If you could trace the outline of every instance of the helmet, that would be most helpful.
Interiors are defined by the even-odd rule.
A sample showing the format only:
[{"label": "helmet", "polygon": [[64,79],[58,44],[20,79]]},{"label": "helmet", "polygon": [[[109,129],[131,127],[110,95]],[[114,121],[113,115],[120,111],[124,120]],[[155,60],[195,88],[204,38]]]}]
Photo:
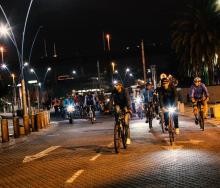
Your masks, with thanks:
[{"label": "helmet", "polygon": [[122,82],[120,81],[116,81],[115,83],[114,81],[114,86],[118,86],[119,85],[123,86]]},{"label": "helmet", "polygon": [[152,81],[151,83],[150,81],[146,83],[146,86],[152,85]]},{"label": "helmet", "polygon": [[161,81],[162,85],[170,82],[169,81],[167,78],[163,78]]},{"label": "helmet", "polygon": [[194,80],[194,82],[201,82],[201,78],[200,77],[196,77]]},{"label": "helmet", "polygon": [[167,78],[170,79],[174,78],[173,77],[170,73]]},{"label": "helmet", "polygon": [[160,76],[161,81],[163,78],[167,78],[167,75],[164,73],[163,72]]}]

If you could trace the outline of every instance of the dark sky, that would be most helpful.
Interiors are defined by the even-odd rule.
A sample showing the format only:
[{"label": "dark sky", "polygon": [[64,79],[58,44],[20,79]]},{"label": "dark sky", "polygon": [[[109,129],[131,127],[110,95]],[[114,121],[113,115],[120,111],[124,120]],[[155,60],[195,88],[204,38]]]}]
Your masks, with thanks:
[{"label": "dark sky", "polygon": [[[91,53],[96,52],[102,48],[102,31],[109,31],[112,35],[112,48],[119,49],[128,44],[138,42],[142,37],[148,42],[167,42],[170,36],[170,25],[177,15],[190,0],[106,0],[35,0],[31,12],[27,29],[27,35],[26,48],[29,50],[30,42],[39,26],[43,24],[44,28],[37,41],[34,53],[35,57],[43,53],[43,39],[46,38],[48,47],[48,54],[52,53],[52,48],[53,42],[56,42],[59,55],[64,56],[70,56],[77,51],[81,51]],[[21,30],[25,16],[30,0],[1,0],[1,4],[6,11],[18,39],[21,35]],[[4,21],[0,14],[1,21]]]}]

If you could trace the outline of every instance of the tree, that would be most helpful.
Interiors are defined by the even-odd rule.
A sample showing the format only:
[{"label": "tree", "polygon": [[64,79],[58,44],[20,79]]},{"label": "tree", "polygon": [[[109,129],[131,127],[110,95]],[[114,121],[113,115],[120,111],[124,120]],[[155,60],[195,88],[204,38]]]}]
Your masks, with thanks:
[{"label": "tree", "polygon": [[196,76],[200,76],[204,78],[208,72],[208,81],[211,85],[213,82],[214,73],[213,69],[216,55],[219,51],[220,43],[220,9],[218,9],[218,5],[216,0],[193,0],[191,4],[187,6],[185,11],[182,15],[180,19],[176,20],[172,25],[173,32],[172,33],[172,47],[175,51],[180,62],[181,68],[184,75],[189,77]]}]

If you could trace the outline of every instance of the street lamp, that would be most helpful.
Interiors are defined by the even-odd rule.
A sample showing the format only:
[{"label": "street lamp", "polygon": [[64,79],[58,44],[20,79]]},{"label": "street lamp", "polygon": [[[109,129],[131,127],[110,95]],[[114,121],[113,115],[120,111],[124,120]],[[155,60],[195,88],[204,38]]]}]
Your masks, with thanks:
[{"label": "street lamp", "polygon": [[131,73],[128,75],[131,77],[133,77],[133,74]]},{"label": "street lamp", "polygon": [[126,73],[129,73],[130,71],[130,69],[128,68],[126,68]]},{"label": "street lamp", "polygon": [[43,84],[43,88],[45,83],[45,82],[48,72],[50,72],[52,70],[51,67],[48,67],[44,77]]},{"label": "street lamp", "polygon": [[114,73],[117,74],[118,74],[118,70],[115,70]]},{"label": "street lamp", "polygon": [[71,72],[75,75],[76,75],[76,71],[74,70]]},{"label": "street lamp", "polygon": [[26,61],[24,64],[24,67],[28,67],[29,65],[28,61],[27,63]]}]

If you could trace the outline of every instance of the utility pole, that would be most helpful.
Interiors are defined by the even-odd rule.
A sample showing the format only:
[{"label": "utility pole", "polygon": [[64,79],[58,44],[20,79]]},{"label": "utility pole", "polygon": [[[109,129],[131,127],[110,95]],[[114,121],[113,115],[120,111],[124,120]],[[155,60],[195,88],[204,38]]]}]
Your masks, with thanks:
[{"label": "utility pole", "polygon": [[146,66],[145,56],[144,47],[144,42],[142,39],[141,43],[142,57],[143,71],[144,77],[144,81],[146,84],[147,79]]},{"label": "utility pole", "polygon": [[100,91],[101,89],[101,82],[100,69],[100,64],[98,60],[97,62],[97,69],[98,75],[99,87]]}]

